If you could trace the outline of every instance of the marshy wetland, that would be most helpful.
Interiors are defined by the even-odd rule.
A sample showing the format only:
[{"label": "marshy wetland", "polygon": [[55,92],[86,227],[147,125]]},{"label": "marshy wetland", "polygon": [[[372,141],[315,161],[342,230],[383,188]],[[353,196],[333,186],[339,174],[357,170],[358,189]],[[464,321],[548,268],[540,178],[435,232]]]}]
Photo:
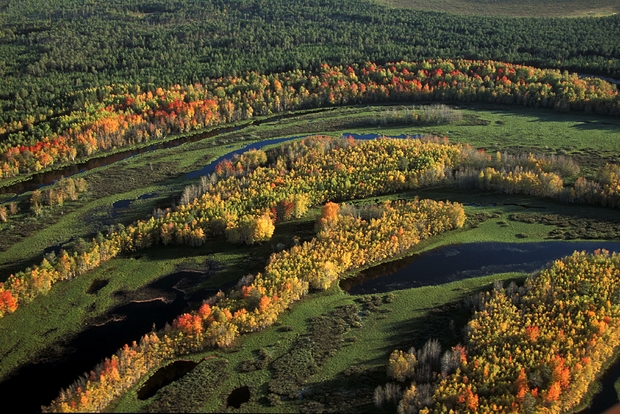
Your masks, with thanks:
[{"label": "marshy wetland", "polygon": [[[407,283],[384,281],[371,275],[402,266],[392,261],[350,276],[325,292],[313,292],[281,317],[273,327],[240,337],[230,349],[198,353],[191,359],[210,358],[227,361],[205,371],[191,371],[171,381],[154,395],[141,394],[146,378],[111,407],[118,411],[151,410],[157,402],[183,391],[207,372],[222,379],[193,404],[184,398],[180,410],[219,411],[233,406],[247,411],[316,409],[329,406],[344,410],[373,410],[372,390],[385,381],[385,362],[393,348],[420,347],[428,337],[438,337],[447,346],[461,342],[461,332],[471,313],[465,302],[469,296],[488,289],[495,280],[522,282],[525,276],[554,259],[577,250],[604,248],[619,251],[620,222],[614,209],[583,205],[572,205],[547,199],[437,186],[355,201],[353,205],[419,198],[462,202],[468,220],[463,228],[424,240],[400,262],[425,266],[420,272],[426,279],[416,281],[416,276],[403,276]],[[248,150],[247,140],[258,140],[254,147],[272,146],[313,133],[347,137],[352,134],[408,135],[441,134],[456,142],[475,136],[475,147],[493,150],[550,152],[557,155],[570,154],[586,162],[584,170],[614,159],[615,137],[620,127],[615,119],[585,115],[578,116],[493,106],[458,108],[463,118],[449,125],[410,126],[392,116],[406,106],[338,108],[325,113],[302,113],[163,150],[154,150],[119,162],[80,173],[90,185],[86,197],[27,219],[33,224],[8,223],[2,231],[24,229],[6,244],[0,256],[5,271],[42,260],[38,252],[62,244],[64,249],[76,245],[77,238],[103,231],[113,222],[127,223],[179,202],[183,189],[208,173],[230,153]],[[50,389],[31,401],[30,410],[47,403],[63,388],[115,350],[155,328],[160,329],[181,313],[198,308],[204,298],[233,287],[245,274],[262,271],[272,253],[311,239],[319,209],[314,207],[305,217],[277,224],[272,240],[258,245],[239,247],[210,241],[198,247],[157,246],[132,254],[122,255],[79,279],[58,284],[50,293],[0,321],[1,328],[15,333],[1,348],[3,357],[1,391],[5,396],[36,379]],[[294,361],[303,354],[314,360],[296,398],[274,391],[278,360]],[[589,121],[591,136],[597,136],[598,147],[579,147],[566,140],[558,147],[559,136],[573,137],[584,121]],[[338,345],[327,351],[307,346],[304,337],[316,344],[331,337]],[[360,320],[349,319],[336,310],[349,306],[357,306]],[[533,127],[549,139],[529,142]],[[506,139],[507,123],[516,134]],[[356,287],[356,279],[374,279]],[[339,391],[328,392],[337,382]],[[372,127],[378,118],[387,121]],[[448,270],[440,277],[442,265]],[[18,332],[16,326],[29,326]]]}]

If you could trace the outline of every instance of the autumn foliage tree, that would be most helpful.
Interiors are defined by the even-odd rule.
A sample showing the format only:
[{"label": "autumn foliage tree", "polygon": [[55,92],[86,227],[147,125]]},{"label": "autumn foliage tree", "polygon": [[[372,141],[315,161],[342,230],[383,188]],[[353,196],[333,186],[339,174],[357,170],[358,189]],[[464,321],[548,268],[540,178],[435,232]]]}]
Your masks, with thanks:
[{"label": "autumn foliage tree", "polygon": [[598,251],[593,254],[577,253],[553,262],[550,267],[528,278],[523,287],[496,288],[493,292],[483,294],[482,309],[477,311],[467,327],[466,358],[461,358],[457,371],[448,376],[438,376],[434,384],[433,399],[424,406],[427,412],[530,412],[551,413],[568,412],[580,404],[590,385],[620,343],[620,303],[615,293],[620,286],[620,254]]},{"label": "autumn foliage tree", "polygon": [[462,227],[464,220],[462,205],[428,200],[415,200],[410,202],[386,203],[378,207],[379,215],[368,221],[350,214],[339,214],[336,204],[325,208],[338,216],[329,229],[322,229],[314,240],[272,255],[264,272],[251,278],[250,284],[244,284],[226,295],[220,292],[212,304],[203,304],[197,311],[183,314],[176,318],[172,325],[160,332],[146,334],[139,342],[126,346],[93,370],[87,378],[80,379],[71,387],[63,391],[44,412],[101,411],[118,395],[124,392],[151,369],[174,357],[214,347],[229,347],[238,335],[271,326],[290,305],[308,293],[309,289],[325,289],[352,270],[375,263],[405,252],[423,239],[447,230]]},{"label": "autumn foliage tree", "polygon": [[416,62],[398,62],[381,65],[369,62],[362,65],[338,66],[322,65],[313,71],[294,71],[265,75],[250,72],[242,76],[232,76],[209,79],[205,84],[174,85],[166,89],[158,88],[154,91],[143,91],[133,85],[117,85],[94,88],[87,93],[103,96],[100,101],[88,102],[84,107],[58,117],[54,125],[56,132],[40,137],[31,136],[26,122],[0,126],[0,131],[12,131],[12,141],[0,145],[0,179],[43,170],[60,163],[69,163],[116,148],[143,144],[170,136],[224,123],[289,110],[351,104],[393,101],[429,101],[488,102],[591,112],[614,115],[620,114],[620,99],[615,85],[596,78],[584,78],[572,73],[492,61],[450,60]]}]

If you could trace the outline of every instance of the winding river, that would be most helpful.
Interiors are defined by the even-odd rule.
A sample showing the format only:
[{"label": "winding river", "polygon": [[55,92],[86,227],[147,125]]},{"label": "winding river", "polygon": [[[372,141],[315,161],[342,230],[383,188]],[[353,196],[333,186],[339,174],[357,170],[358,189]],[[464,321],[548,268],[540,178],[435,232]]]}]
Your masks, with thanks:
[{"label": "winding river", "polygon": [[[0,383],[0,398],[3,402],[3,412],[39,412],[41,406],[49,404],[51,400],[57,397],[60,389],[67,387],[81,375],[90,370],[105,358],[113,354],[125,344],[137,339],[152,330],[154,326],[161,328],[180,314],[192,303],[200,304],[202,300],[218,292],[215,290],[202,290],[188,297],[184,290],[189,286],[197,284],[209,275],[204,273],[189,271],[181,271],[163,277],[152,282],[139,290],[146,298],[134,299],[128,298],[129,301],[108,311],[105,315],[90,322],[88,326],[74,336],[52,344],[41,354],[35,356],[32,361],[21,366]],[[90,294],[95,294],[106,285],[106,280],[96,280]],[[14,397],[22,393],[24,389],[36,390],[26,399]],[[124,297],[127,293],[114,291],[113,295]]]},{"label": "winding river", "polygon": [[63,177],[67,177],[97,168],[109,165],[136,155],[157,150],[164,149],[173,148],[185,143],[195,142],[220,135],[244,129],[250,126],[257,126],[262,124],[299,116],[310,113],[329,111],[336,108],[317,108],[319,109],[309,110],[302,114],[298,113],[281,114],[273,116],[260,120],[251,120],[241,126],[216,128],[208,131],[194,133],[190,135],[185,135],[174,138],[168,140],[137,148],[124,150],[108,155],[103,155],[70,165],[39,173],[34,174],[22,181],[9,185],[0,188],[0,194],[19,194],[49,185]]},{"label": "winding river", "polygon": [[[3,406],[10,412],[34,412],[57,396],[58,390],[67,386],[81,374],[128,342],[132,341],[151,329],[153,323],[160,327],[182,312],[188,305],[187,299],[176,286],[180,279],[202,277],[196,274],[179,273],[154,281],[147,287],[161,294],[149,301],[134,301],[110,311],[106,320],[99,324],[92,324],[74,337],[60,344],[49,344],[57,351],[40,356],[36,361],[23,365],[0,383],[0,398],[8,404],[16,403],[15,407]],[[436,285],[458,280],[504,272],[532,272],[543,267],[549,262],[578,250],[592,251],[601,248],[620,252],[620,242],[574,242],[550,241],[534,243],[476,243],[446,246],[365,270],[356,277],[341,281],[341,287],[351,294],[377,293],[428,285]],[[204,133],[92,160],[77,166],[67,167],[74,172],[103,166],[140,153],[160,148],[166,148],[232,131],[232,128],[223,128]],[[201,169],[187,173],[186,178],[191,179],[211,173],[217,164],[223,160],[251,149],[257,149],[301,137],[290,137],[256,142],[222,156]],[[0,193],[27,191],[72,173],[67,170],[57,170],[38,175],[29,181],[0,189]],[[26,388],[38,390],[27,401],[13,397]],[[611,368],[612,374],[608,376],[612,388],[620,368],[619,362]],[[356,139],[375,139],[377,134],[358,135],[346,133],[343,137],[352,136]],[[122,199],[115,207],[126,208]],[[604,391],[610,387],[604,380]],[[142,197],[147,198],[154,195],[148,194]],[[279,119],[283,116],[268,119]]]}]

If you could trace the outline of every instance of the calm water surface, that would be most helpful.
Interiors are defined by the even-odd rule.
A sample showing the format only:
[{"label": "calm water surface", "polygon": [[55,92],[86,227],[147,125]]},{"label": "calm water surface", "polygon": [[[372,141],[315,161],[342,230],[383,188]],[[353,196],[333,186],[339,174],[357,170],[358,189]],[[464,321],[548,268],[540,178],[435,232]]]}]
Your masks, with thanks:
[{"label": "calm water surface", "polygon": [[422,253],[384,264],[362,271],[357,277],[341,281],[340,286],[351,294],[379,293],[416,287],[442,284],[463,279],[507,272],[532,272],[542,268],[551,261],[581,250],[591,252],[600,248],[612,251],[620,251],[620,242],[589,242],[548,241],[546,242],[503,243],[493,242],[471,243],[441,247]]}]

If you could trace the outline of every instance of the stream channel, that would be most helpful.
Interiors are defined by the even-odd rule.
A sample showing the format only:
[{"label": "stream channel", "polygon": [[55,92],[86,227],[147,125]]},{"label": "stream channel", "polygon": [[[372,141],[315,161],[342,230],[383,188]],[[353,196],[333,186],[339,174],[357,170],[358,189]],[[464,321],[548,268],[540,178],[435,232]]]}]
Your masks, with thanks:
[{"label": "stream channel", "polygon": [[[9,412],[35,412],[55,398],[61,388],[66,388],[80,375],[90,370],[104,358],[110,356],[124,344],[129,343],[151,330],[154,323],[159,329],[186,309],[189,302],[180,285],[192,285],[205,277],[205,273],[193,272],[176,272],[152,282],[143,289],[150,293],[148,300],[135,300],[113,309],[98,323],[92,323],[85,329],[62,343],[52,344],[45,354],[17,369],[12,376],[0,383],[0,396]],[[573,242],[553,241],[532,243],[476,243],[446,246],[362,271],[359,277],[342,281],[341,286],[351,294],[384,292],[418,286],[443,284],[451,281],[501,272],[531,272],[543,267],[552,260],[570,254],[575,250],[593,251],[600,248],[620,252],[620,242]],[[602,401],[596,405],[596,409],[610,407],[616,400],[608,401],[614,394],[613,383],[620,372],[620,362],[610,368],[611,375],[606,375],[603,380]],[[194,304],[216,292],[206,290],[190,298]],[[27,399],[15,399],[25,389],[37,390]],[[583,413],[599,412],[588,410]],[[103,281],[96,281],[100,286]]]},{"label": "stream channel", "polygon": [[94,158],[67,166],[35,174],[22,181],[9,185],[0,188],[0,194],[19,194],[52,184],[63,177],[67,177],[101,167],[144,153],[162,149],[173,148],[185,143],[189,143],[244,129],[250,126],[256,126],[266,123],[275,122],[280,120],[304,115],[305,114],[329,111],[336,108],[321,108],[307,111],[302,114],[298,113],[282,114],[273,116],[260,120],[251,120],[245,124],[234,127],[222,127],[203,132],[199,132],[170,139],[166,141],[154,143],[143,147],[124,150],[111,154],[98,156]]},{"label": "stream channel", "polygon": [[[60,343],[52,344],[32,361],[21,366],[0,384],[0,396],[9,412],[37,412],[59,394],[59,390],[68,386],[77,378],[123,346],[150,331],[154,324],[159,328],[187,309],[189,299],[179,287],[179,282],[192,284],[206,275],[195,272],[177,272],[154,281],[144,287],[154,294],[149,299],[131,301],[109,311],[101,322],[92,324],[74,336]],[[620,252],[620,243],[604,242],[552,242],[539,243],[478,243],[447,246],[378,266],[361,272],[359,276],[341,282],[342,288],[352,294],[375,293],[420,286],[441,284],[465,278],[476,277],[501,272],[531,272],[542,267],[550,261],[578,250],[592,251],[599,248]],[[231,131],[229,127],[209,132],[92,160],[73,168],[82,169],[96,168],[143,152],[170,147]],[[190,179],[209,174],[219,162],[242,152],[298,138],[290,137],[256,142],[222,156],[201,169],[187,173],[186,178]],[[3,188],[0,192],[27,191],[72,173],[65,170],[55,170],[14,186]],[[617,375],[612,374],[603,383],[604,395],[609,395],[607,382],[611,382],[611,390]],[[375,139],[377,134],[359,135],[346,133],[343,137],[352,136],[356,139]],[[205,291],[191,297],[194,303],[214,293]],[[14,398],[26,389],[34,390],[27,399]],[[609,371],[620,371],[620,363],[616,363]],[[611,406],[614,402],[602,402],[605,407]],[[118,208],[126,207],[119,203]]]},{"label": "stream channel", "polygon": [[[141,297],[133,299],[127,292],[113,292],[115,296],[125,297],[123,304],[112,309],[102,317],[90,322],[87,327],[75,335],[57,343],[52,344],[32,361],[19,367],[12,375],[0,383],[0,397],[4,402],[4,412],[19,412],[23,413],[40,412],[40,406],[49,404],[57,396],[61,388],[66,388],[81,375],[91,370],[106,357],[111,356],[126,343],[130,343],[151,331],[154,325],[159,329],[179,315],[192,303],[198,303],[218,292],[212,289],[200,291],[188,297],[184,291],[188,287],[196,284],[208,277],[205,273],[193,271],[180,271],[160,278],[140,289]],[[92,287],[89,291],[95,294],[106,285],[106,281],[95,280]],[[28,398],[17,398],[28,390]]]},{"label": "stream channel", "polygon": [[[620,242],[586,242],[550,241],[544,242],[506,243],[488,242],[443,246],[426,252],[383,264],[364,270],[358,276],[340,281],[341,288],[351,294],[359,294],[380,293],[416,287],[442,284],[464,279],[506,272],[533,272],[540,269],[553,260],[572,254],[575,250],[592,252],[601,248],[620,253]],[[602,390],[594,396],[590,407],[580,412],[580,414],[599,414],[619,402],[613,383],[620,377],[620,359],[607,369],[601,380]]]},{"label": "stream channel", "polygon": [[[10,376],[0,383],[0,397],[8,404],[15,402],[14,412],[39,412],[41,406],[47,404],[58,395],[59,390],[67,387],[82,374],[87,372],[103,359],[111,355],[125,344],[135,340],[151,330],[153,325],[161,328],[166,322],[170,322],[187,308],[188,303],[184,295],[178,294],[176,287],[180,279],[196,279],[196,272],[181,272],[162,277],[143,288],[158,293],[149,300],[132,301],[109,311],[101,323],[93,323],[74,336],[61,343],[52,344],[31,362],[23,365],[12,372]],[[195,135],[142,148],[91,160],[79,166],[69,167],[69,170],[57,170],[38,175],[36,179],[20,183],[0,190],[25,191],[38,187],[61,177],[70,175],[74,168],[96,168],[144,152],[160,148],[168,148],[186,142],[194,141],[226,132],[230,132],[232,128],[222,128],[199,136]],[[193,179],[213,172],[216,165],[222,161],[252,149],[257,149],[302,137],[298,136],[259,141],[230,152],[209,163],[200,169],[186,174],[186,179]],[[33,387],[38,391],[26,401],[11,398],[22,390]],[[121,200],[113,204],[113,210],[127,208],[132,200]],[[377,134],[358,135],[354,134],[344,134],[362,140],[378,138]],[[61,244],[47,249],[59,253]],[[151,198],[153,194],[146,194],[139,198]],[[269,118],[269,122],[282,117]],[[105,286],[106,281],[97,281]],[[255,125],[262,121],[255,121]]]}]

